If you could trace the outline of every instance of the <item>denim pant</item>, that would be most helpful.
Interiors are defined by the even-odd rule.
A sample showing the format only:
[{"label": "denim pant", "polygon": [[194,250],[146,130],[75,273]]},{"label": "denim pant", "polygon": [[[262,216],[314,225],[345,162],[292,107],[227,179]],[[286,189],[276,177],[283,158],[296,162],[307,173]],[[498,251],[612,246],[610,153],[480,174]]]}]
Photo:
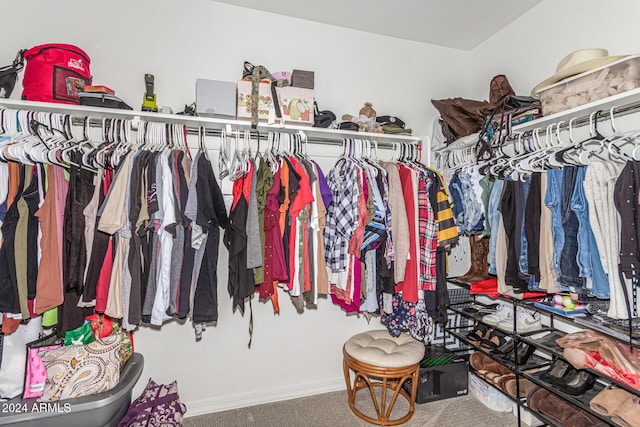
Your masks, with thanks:
[{"label": "denim pant", "polygon": [[484,210],[482,206],[478,201],[472,180],[472,174],[468,171],[460,171],[460,179],[462,186],[462,196],[464,208],[464,228],[467,234],[475,234],[483,230],[484,218]]},{"label": "denim pant", "polygon": [[498,209],[504,184],[504,180],[496,180],[489,199],[488,209],[488,213],[491,230],[489,254],[488,257],[489,273],[495,275],[497,274],[496,263],[496,245],[499,226],[501,213]]},{"label": "denim pant", "polygon": [[466,234],[465,225],[465,210],[463,200],[463,195],[462,184],[459,175],[459,171],[452,176],[452,177],[449,183],[449,191],[452,198],[453,204],[453,213],[455,220],[455,222],[458,227],[460,234]]},{"label": "denim pant", "polygon": [[565,239],[560,258],[560,276],[559,281],[563,284],[572,288],[572,291],[580,291],[584,286],[584,280],[580,275],[580,269],[578,263],[578,237],[579,221],[575,213],[571,208],[571,201],[575,186],[578,171],[578,167],[574,166],[564,166],[563,171],[562,199],[561,203],[562,215],[562,223]]},{"label": "denim pant", "polygon": [[530,177],[522,183],[525,204],[523,204],[522,214],[520,220],[520,244],[519,267],[521,275],[523,279],[529,280],[528,265],[529,267],[528,258],[528,251],[527,238],[526,238],[524,222],[526,201],[528,197],[531,181]]},{"label": "denim pant", "polygon": [[[562,221],[561,204],[561,200],[563,176],[563,170],[559,169],[552,169],[547,171],[547,190],[545,196],[545,205],[552,211],[552,233],[554,244],[554,264],[557,276],[560,277],[560,257],[565,239]],[[565,286],[558,284],[559,290],[570,290]]]},{"label": "denim pant", "polygon": [[609,285],[609,281],[603,267],[593,231],[589,219],[589,209],[584,190],[584,180],[586,172],[586,167],[580,167],[577,174],[575,187],[571,202],[571,208],[575,213],[579,221],[578,238],[578,255],[577,259],[580,270],[580,275],[586,278],[586,287],[588,292],[598,298],[605,299],[610,298]]}]

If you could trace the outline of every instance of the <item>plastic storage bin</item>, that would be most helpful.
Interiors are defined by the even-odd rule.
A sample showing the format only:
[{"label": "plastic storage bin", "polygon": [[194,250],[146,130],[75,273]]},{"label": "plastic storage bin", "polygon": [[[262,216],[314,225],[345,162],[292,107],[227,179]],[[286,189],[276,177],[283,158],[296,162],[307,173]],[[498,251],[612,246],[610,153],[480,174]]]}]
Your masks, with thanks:
[{"label": "plastic storage bin", "polygon": [[495,388],[484,381],[471,372],[469,372],[468,384],[469,393],[486,406],[491,409],[498,412],[512,412],[512,405],[513,401]]},{"label": "plastic storage bin", "polygon": [[640,87],[640,55],[633,55],[622,59],[591,71],[574,76],[543,89],[535,94],[541,101],[543,115],[546,116],[576,107]]},{"label": "plastic storage bin", "polygon": [[74,399],[67,399],[54,402],[37,403],[37,398],[25,399],[17,398],[6,401],[0,402],[0,425],[8,425],[22,427],[74,427],[101,426],[116,427],[127,411],[131,402],[132,390],[141,375],[144,365],[144,359],[141,353],[134,353],[121,369],[120,380],[117,386],[106,392]]}]

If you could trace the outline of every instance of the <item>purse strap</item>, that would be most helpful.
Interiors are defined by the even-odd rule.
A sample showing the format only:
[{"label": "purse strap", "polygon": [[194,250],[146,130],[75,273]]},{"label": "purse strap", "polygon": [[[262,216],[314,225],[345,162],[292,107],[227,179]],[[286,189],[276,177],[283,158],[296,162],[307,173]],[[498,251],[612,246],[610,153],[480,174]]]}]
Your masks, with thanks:
[{"label": "purse strap", "polygon": [[259,83],[261,79],[266,78],[271,81],[271,90],[275,111],[277,118],[282,118],[282,115],[279,103],[276,87],[283,87],[288,86],[288,80],[276,80],[268,70],[263,66],[254,66],[251,75],[252,87],[250,107],[251,107],[251,126],[253,130],[257,129],[258,117],[258,113]]}]

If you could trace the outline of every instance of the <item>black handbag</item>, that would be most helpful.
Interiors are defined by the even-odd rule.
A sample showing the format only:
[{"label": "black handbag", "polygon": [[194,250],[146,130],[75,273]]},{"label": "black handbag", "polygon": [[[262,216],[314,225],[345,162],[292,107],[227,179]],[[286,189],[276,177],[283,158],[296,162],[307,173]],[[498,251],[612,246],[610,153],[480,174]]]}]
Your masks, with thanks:
[{"label": "black handbag", "polygon": [[19,71],[23,69],[24,63],[24,59],[23,55],[25,51],[21,49],[17,54],[12,64],[4,67],[0,67],[0,96],[8,99],[11,95],[15,86],[17,79],[17,75]]}]

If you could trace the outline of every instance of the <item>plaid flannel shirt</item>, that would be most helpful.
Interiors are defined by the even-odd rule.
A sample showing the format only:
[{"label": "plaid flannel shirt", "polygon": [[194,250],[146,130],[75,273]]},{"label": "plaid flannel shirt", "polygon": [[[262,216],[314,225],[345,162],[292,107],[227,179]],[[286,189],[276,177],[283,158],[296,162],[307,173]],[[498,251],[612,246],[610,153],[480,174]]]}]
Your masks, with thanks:
[{"label": "plaid flannel shirt", "polygon": [[333,200],[327,209],[326,220],[326,225],[324,233],[325,259],[327,265],[333,272],[347,270],[349,241],[358,225],[358,205],[357,168],[355,164],[347,160],[343,163],[336,164],[326,177],[328,184],[332,191]]},{"label": "plaid flannel shirt", "polygon": [[418,190],[419,244],[420,258],[419,283],[420,289],[428,291],[435,291],[436,287],[436,254],[438,242],[437,237],[437,232],[438,228],[433,208],[429,199],[429,192],[432,182],[425,174],[419,174]]}]

